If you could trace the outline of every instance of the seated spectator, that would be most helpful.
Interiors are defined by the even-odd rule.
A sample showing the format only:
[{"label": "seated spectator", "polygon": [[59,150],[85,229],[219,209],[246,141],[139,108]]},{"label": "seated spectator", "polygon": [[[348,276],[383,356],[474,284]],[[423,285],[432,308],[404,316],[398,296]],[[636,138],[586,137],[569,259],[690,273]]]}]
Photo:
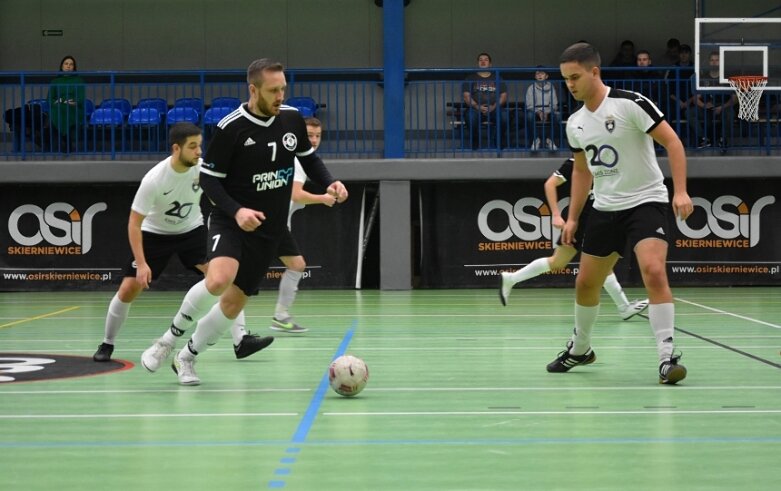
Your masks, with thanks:
[{"label": "seated spectator", "polygon": [[676,70],[667,70],[664,77],[667,82],[667,88],[669,92],[669,98],[671,101],[670,111],[666,111],[671,115],[678,110],[685,110],[694,100],[691,94],[691,90],[688,84],[691,79],[694,72],[691,47],[685,44],[681,44],[679,50],[679,60],[672,65],[679,68]]},{"label": "seated spectator", "polygon": [[61,75],[55,78],[51,83],[48,96],[51,133],[52,150],[58,151],[69,152],[78,148],[79,134],[85,122],[85,82],[81,77],[75,74],[77,67],[75,58],[69,55],[63,58],[60,64]]},{"label": "seated spectator", "polygon": [[[713,140],[717,140],[722,149],[726,147],[726,140],[725,129],[729,128],[734,118],[734,111],[733,106],[737,103],[737,98],[734,93],[725,94],[720,92],[706,90],[697,90],[696,81],[693,74],[692,78],[693,104],[687,108],[687,115],[690,131],[695,131],[694,135],[697,140],[698,148],[710,147]],[[720,57],[719,52],[714,51],[709,54],[709,71],[700,77],[700,85],[706,87],[721,86],[719,74]]]},{"label": "seated spectator", "polygon": [[527,88],[524,101],[526,118],[526,127],[534,139],[530,150],[539,150],[542,145],[542,138],[544,138],[546,148],[550,150],[557,150],[556,142],[560,120],[559,102],[557,93],[553,84],[548,80],[549,76],[539,64],[535,73],[535,82]]},{"label": "seated spectator", "polygon": [[[621,44],[619,51],[608,67],[636,67],[636,62],[635,47],[633,42],[630,40],[624,40]],[[633,77],[635,71],[616,71],[610,70],[605,72],[605,79],[628,79]]]},{"label": "seated spectator", "polygon": [[669,38],[666,44],[666,48],[664,56],[662,61],[662,65],[667,66],[671,66],[676,64],[679,60],[679,56],[681,43],[677,38]]},{"label": "seated spectator", "polygon": [[[463,100],[467,108],[465,121],[470,131],[470,140],[472,149],[480,148],[481,127],[483,122],[489,122],[489,127],[498,130],[498,120],[502,119],[502,125],[506,127],[509,117],[505,114],[499,114],[498,108],[504,107],[507,102],[507,86],[496,74],[489,70],[492,66],[492,59],[488,53],[480,53],[477,58],[478,66],[482,71],[468,75],[462,86]],[[489,137],[485,143],[489,143],[495,140],[496,135],[489,132]]]},{"label": "seated spectator", "polygon": [[658,92],[659,87],[658,82],[660,75],[657,71],[651,69],[653,66],[650,52],[646,50],[639,50],[636,56],[636,66],[642,69],[635,72],[633,77],[636,81],[633,87],[633,91],[641,93],[652,100],[656,103],[660,100]]}]

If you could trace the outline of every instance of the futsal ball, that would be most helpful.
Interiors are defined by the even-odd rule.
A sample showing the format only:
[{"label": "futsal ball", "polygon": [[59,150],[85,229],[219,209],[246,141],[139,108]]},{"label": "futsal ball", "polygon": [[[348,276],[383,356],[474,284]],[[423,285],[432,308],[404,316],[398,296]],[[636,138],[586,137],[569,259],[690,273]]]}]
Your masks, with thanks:
[{"label": "futsal ball", "polygon": [[329,382],[333,390],[340,395],[347,397],[355,396],[362,391],[368,382],[369,374],[368,368],[365,362],[360,358],[350,355],[345,355],[337,358],[330,364],[329,371]]}]

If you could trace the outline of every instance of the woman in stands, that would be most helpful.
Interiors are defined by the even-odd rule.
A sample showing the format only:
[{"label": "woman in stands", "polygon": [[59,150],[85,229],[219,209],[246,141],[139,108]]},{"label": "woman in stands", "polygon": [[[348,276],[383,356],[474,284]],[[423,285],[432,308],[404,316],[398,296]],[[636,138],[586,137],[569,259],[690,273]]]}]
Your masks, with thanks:
[{"label": "woman in stands", "polygon": [[85,112],[85,81],[75,73],[77,69],[76,61],[73,56],[67,55],[61,61],[59,70],[61,74],[52,81],[48,96],[51,130],[51,140],[52,150],[56,151],[69,152],[77,149],[80,129],[84,124]]}]

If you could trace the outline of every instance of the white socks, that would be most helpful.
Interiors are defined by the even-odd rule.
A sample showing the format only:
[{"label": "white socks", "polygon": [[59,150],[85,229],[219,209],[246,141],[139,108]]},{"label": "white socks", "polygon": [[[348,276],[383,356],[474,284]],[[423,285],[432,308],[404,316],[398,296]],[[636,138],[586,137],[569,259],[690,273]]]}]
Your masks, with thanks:
[{"label": "white socks", "polygon": [[181,337],[185,331],[193,327],[204,314],[219,300],[219,296],[213,295],[209,292],[205,285],[205,280],[202,280],[189,289],[174,319],[170,328],[163,336],[164,341],[175,346],[176,342],[176,338]]},{"label": "white socks", "polygon": [[510,274],[509,277],[516,283],[522,282],[548,272],[551,270],[547,256],[546,258],[540,258],[536,259],[522,268]]},{"label": "white socks", "polygon": [[113,345],[116,337],[118,333],[128,316],[130,308],[132,304],[123,302],[119,299],[117,294],[115,294],[112,299],[109,305],[106,317],[104,332],[104,343]]},{"label": "white socks", "polygon": [[612,272],[606,278],[603,286],[615,304],[620,309],[624,309],[628,306],[629,302],[620,285],[615,274]]},{"label": "white socks", "polygon": [[188,359],[190,355],[200,354],[208,348],[209,340],[213,339],[217,339],[234,323],[234,319],[227,318],[222,311],[219,303],[217,303],[211,309],[198,323],[197,327],[193,333],[188,344],[187,349],[183,349],[181,359]]},{"label": "white socks", "polygon": [[246,328],[246,322],[244,310],[242,310],[238,315],[231,326],[231,333],[233,341],[234,346],[238,346],[242,339],[247,333]]},{"label": "white socks", "polygon": [[660,361],[668,361],[672,355],[674,347],[673,341],[674,331],[674,319],[675,311],[673,303],[665,303],[663,304],[651,304],[648,309],[649,317],[649,321],[656,340],[657,349]]},{"label": "white socks", "polygon": [[298,289],[298,285],[303,275],[301,272],[286,269],[280,282],[278,298],[275,309],[275,313],[274,317],[279,320],[283,320],[289,317],[288,311],[295,300],[296,294]]},{"label": "white socks", "polygon": [[595,306],[583,306],[575,303],[575,331],[571,338],[573,345],[569,352],[573,355],[582,355],[586,353],[590,347],[591,333],[600,309],[599,304]]}]

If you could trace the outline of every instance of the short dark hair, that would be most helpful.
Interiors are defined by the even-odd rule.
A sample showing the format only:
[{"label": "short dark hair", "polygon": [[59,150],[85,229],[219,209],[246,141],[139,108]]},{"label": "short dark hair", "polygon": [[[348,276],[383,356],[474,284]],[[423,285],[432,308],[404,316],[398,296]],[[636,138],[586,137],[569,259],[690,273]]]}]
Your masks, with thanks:
[{"label": "short dark hair", "polygon": [[253,61],[247,68],[247,82],[250,84],[257,85],[256,82],[260,82],[260,80],[264,71],[280,72],[284,70],[284,66],[280,62],[274,61],[268,58],[261,58]]},{"label": "short dark hair", "polygon": [[686,52],[690,53],[692,52],[692,48],[689,45],[685,44],[681,44],[679,48],[679,51],[682,52]]},{"label": "short dark hair", "polygon": [[478,54],[477,59],[479,62],[480,57],[485,56],[488,58],[489,62],[493,63],[492,62],[492,58],[490,54],[486,52],[482,52]]},{"label": "short dark hair", "polygon": [[638,52],[637,50],[636,56],[638,56],[642,54],[644,54],[648,55],[649,58],[651,58],[651,55],[649,51],[647,50],[639,50]]},{"label": "short dark hair", "polygon": [[170,145],[176,144],[180,146],[183,146],[189,137],[202,135],[202,129],[190,122],[181,122],[173,125],[172,126],[169,132],[169,141]]},{"label": "short dark hair", "polygon": [[676,38],[671,38],[667,41],[666,45],[668,49],[677,48],[675,47],[680,47],[681,45],[680,41]]},{"label": "short dark hair", "polygon": [[77,69],[77,63],[74,57],[70,55],[65,55],[62,59],[59,65],[59,71],[63,71],[62,67],[63,67],[64,62],[69,59],[73,61],[74,69],[75,72]]},{"label": "short dark hair", "polygon": [[317,128],[322,127],[322,123],[321,122],[318,118],[312,117],[308,117],[304,119],[306,126],[319,127]]},{"label": "short dark hair", "polygon": [[559,63],[575,62],[588,67],[592,66],[601,67],[601,58],[599,52],[591,45],[587,43],[576,43],[564,50],[559,59]]}]

